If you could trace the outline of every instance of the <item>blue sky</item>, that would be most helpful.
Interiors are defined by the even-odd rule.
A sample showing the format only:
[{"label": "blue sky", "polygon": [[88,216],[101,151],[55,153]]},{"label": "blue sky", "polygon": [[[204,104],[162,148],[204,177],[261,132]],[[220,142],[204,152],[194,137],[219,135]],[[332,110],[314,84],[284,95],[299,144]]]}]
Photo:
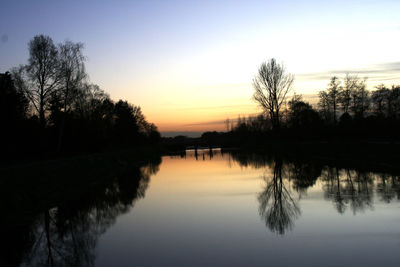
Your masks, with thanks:
[{"label": "blue sky", "polygon": [[325,88],[331,73],[338,75],[349,72],[368,77],[370,90],[381,81],[388,84],[399,83],[400,70],[400,1],[291,1],[277,1],[2,1],[0,15],[0,73],[26,62],[28,57],[27,43],[35,34],[48,34],[57,44],[67,39],[85,44],[86,65],[91,81],[98,84],[111,95],[113,99],[123,98],[142,107],[149,120],[159,125],[162,130],[199,130],[200,125],[195,129],[191,125],[208,124],[225,118],[258,112],[257,106],[251,99],[252,91],[251,82],[261,62],[273,57],[285,63],[288,70],[296,75],[295,89],[297,93],[314,94]]}]

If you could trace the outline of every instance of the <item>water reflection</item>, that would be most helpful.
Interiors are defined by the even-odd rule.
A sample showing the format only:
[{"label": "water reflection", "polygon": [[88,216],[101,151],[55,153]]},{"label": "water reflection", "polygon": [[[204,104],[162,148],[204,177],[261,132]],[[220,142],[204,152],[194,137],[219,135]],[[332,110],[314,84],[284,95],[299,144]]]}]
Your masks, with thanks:
[{"label": "water reflection", "polygon": [[[17,202],[5,204],[6,198],[9,194],[2,190],[1,208],[4,218],[12,218],[12,220],[2,220],[2,230],[3,244],[11,245],[2,251],[1,266],[94,266],[96,245],[99,238],[109,227],[115,223],[117,216],[127,212],[132,208],[137,200],[144,197],[151,175],[156,173],[161,162],[159,158],[149,162],[132,165],[129,161],[119,160],[110,164],[108,160],[107,169],[103,169],[100,165],[95,164],[91,167],[81,166],[76,169],[60,173],[52,178],[57,180],[57,183],[46,183],[40,185],[40,196],[29,191],[34,188],[24,187],[19,191],[13,193],[17,198]],[[25,199],[30,195],[36,199]],[[58,194],[53,198],[48,196]],[[74,179],[69,175],[75,175]]]},{"label": "water reflection", "polygon": [[377,180],[377,191],[380,196],[381,200],[387,203],[389,203],[394,199],[399,199],[400,197],[400,176],[391,175],[389,174],[382,174]]},{"label": "water reflection", "polygon": [[373,205],[372,199],[374,187],[373,179],[370,173],[360,170],[340,169],[336,167],[326,167],[323,172],[321,178],[324,183],[324,187],[325,197],[335,203],[336,210],[342,215],[349,206],[354,215],[355,213],[363,211],[367,208],[372,209]]},{"label": "water reflection", "polygon": [[296,161],[293,161],[287,164],[289,180],[291,178],[293,181],[293,187],[297,192],[306,194],[308,188],[314,186],[316,182],[321,175],[322,170],[322,166],[320,164],[316,163]]},{"label": "water reflection", "polygon": [[[355,248],[359,249],[357,253],[369,256],[372,244],[388,253],[392,251],[388,244],[398,243],[398,205],[387,205],[399,200],[400,194],[400,178],[398,170],[367,164],[349,164],[337,159],[313,159],[273,153],[256,154],[237,151],[205,150],[201,149],[163,158],[163,168],[158,172],[160,157],[151,161],[133,164],[128,159],[89,159],[84,162],[70,162],[64,166],[54,167],[55,163],[51,162],[43,168],[32,168],[22,172],[8,173],[9,179],[0,180],[0,210],[2,217],[0,229],[4,247],[0,252],[0,266],[104,266],[139,265],[154,265],[185,266],[194,263],[201,265],[262,265],[265,261],[265,251],[270,251],[274,257],[268,257],[269,264],[278,266],[277,261],[288,259],[287,255],[293,255],[286,265],[293,266],[295,261],[304,257],[313,258],[312,252],[319,255],[322,263],[326,256],[336,264],[338,256],[326,247],[335,247],[345,253]],[[146,196],[130,215],[117,218],[122,214],[130,213],[137,200],[142,198]],[[308,239],[307,248],[302,250],[304,237]],[[204,257],[204,251],[212,252],[213,257]],[[230,261],[231,254],[239,256]],[[303,261],[303,266],[311,266],[307,262]],[[249,264],[248,259],[257,259]],[[149,189],[150,176],[153,181]]]},{"label": "water reflection", "polygon": [[273,154],[249,154],[236,152],[229,154],[231,158],[242,166],[260,169],[264,168],[266,174],[264,174],[265,186],[258,196],[260,217],[265,221],[267,227],[273,232],[282,235],[294,227],[294,222],[301,214],[299,200],[306,194],[308,189],[316,185],[319,180],[324,193],[325,199],[331,201],[339,214],[344,214],[348,209],[355,215],[368,209],[373,209],[374,200],[374,194],[380,197],[381,201],[389,203],[394,199],[400,199],[400,176],[393,173],[386,173],[384,169],[377,169],[373,164],[369,166],[370,170],[363,165],[359,168],[356,163],[352,169],[347,166],[340,167],[341,162],[336,166],[330,162],[325,162],[321,160],[310,160],[287,157],[282,161],[282,155],[278,156]]},{"label": "water reflection", "polygon": [[273,164],[273,177],[271,178],[265,176],[264,178],[266,185],[263,191],[259,194],[258,199],[260,204],[259,209],[260,216],[265,220],[266,225],[270,230],[279,234],[284,234],[287,229],[291,229],[293,226],[293,221],[299,216],[301,212],[296,200],[294,200],[284,182],[282,176],[282,160],[276,159]]}]

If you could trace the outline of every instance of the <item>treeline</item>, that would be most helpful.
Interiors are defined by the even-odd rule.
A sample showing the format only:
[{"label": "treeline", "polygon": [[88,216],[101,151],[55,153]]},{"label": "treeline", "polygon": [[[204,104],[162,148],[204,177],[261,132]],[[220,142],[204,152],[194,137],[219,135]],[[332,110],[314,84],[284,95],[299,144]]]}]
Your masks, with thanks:
[{"label": "treeline", "polygon": [[239,118],[234,122],[227,121],[228,131],[237,138],[242,138],[268,135],[278,137],[285,137],[307,139],[361,139],[365,138],[396,139],[400,138],[400,85],[394,85],[390,88],[380,84],[374,91],[367,90],[365,80],[351,75],[347,75],[342,82],[336,77],[332,78],[327,89],[319,92],[319,100],[318,105],[314,107],[299,95],[294,95],[286,104],[280,113],[280,128],[276,128],[268,116],[262,115],[245,118]]},{"label": "treeline", "polygon": [[227,132],[207,132],[202,135],[200,143],[215,146],[240,146],[250,144],[255,144],[259,145],[264,142],[280,140],[301,141],[335,141],[339,142],[358,141],[389,142],[398,141],[400,137],[400,85],[394,85],[389,88],[384,85],[379,85],[372,91],[367,90],[365,80],[352,75],[346,75],[342,82],[336,77],[332,78],[327,89],[319,93],[319,102],[315,107],[303,99],[301,95],[295,95],[283,104],[279,114],[279,125],[277,129],[276,124],[266,112],[257,116],[239,117],[233,120],[227,118],[226,123]]},{"label": "treeline", "polygon": [[56,46],[49,36],[40,35],[34,37],[29,43],[29,56],[28,63],[12,69],[8,72],[0,74],[0,112],[2,129],[1,133],[2,147],[2,157],[85,152],[91,152],[123,147],[129,147],[158,142],[160,137],[157,127],[145,119],[140,107],[121,100],[114,102],[107,93],[94,84],[90,83],[85,68],[85,58],[83,54],[83,44],[66,41]]},{"label": "treeline", "polygon": [[394,85],[390,88],[388,88],[382,84],[376,87],[376,90],[371,92],[366,89],[366,79],[362,80],[355,76],[347,74],[342,82],[337,76],[332,78],[327,89],[327,90],[319,92],[319,110],[324,120],[328,123],[335,124],[338,122],[349,119],[356,119],[373,118],[394,120],[398,120],[400,115],[400,85]]}]

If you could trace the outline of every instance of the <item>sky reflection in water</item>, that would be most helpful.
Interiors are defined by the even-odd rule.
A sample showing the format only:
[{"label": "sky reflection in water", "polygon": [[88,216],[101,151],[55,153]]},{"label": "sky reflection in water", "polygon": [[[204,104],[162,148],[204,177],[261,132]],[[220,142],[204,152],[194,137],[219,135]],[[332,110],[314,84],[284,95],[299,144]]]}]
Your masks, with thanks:
[{"label": "sky reflection in water", "polygon": [[[271,155],[244,154],[239,152],[223,153],[219,150],[191,152],[178,156],[167,156],[138,166],[119,160],[114,164],[100,166],[94,160],[92,169],[85,165],[80,174],[89,183],[86,187],[79,176],[76,181],[81,187],[72,186],[73,197],[52,195],[42,188],[38,197],[39,202],[26,199],[22,189],[2,191],[3,199],[12,194],[18,201],[0,206],[4,211],[2,235],[11,248],[2,251],[2,260],[9,264],[28,266],[206,266],[317,266],[397,266],[400,259],[398,252],[400,245],[400,216],[399,211],[400,177],[383,169],[375,169],[367,164],[351,167],[293,158],[289,160]],[[57,184],[64,183],[66,187],[73,182],[70,172],[58,177]],[[38,192],[29,188],[28,192]]]},{"label": "sky reflection in water", "polygon": [[116,223],[100,240],[97,252],[97,266],[113,265],[128,266],[134,263],[143,266],[163,265],[232,266],[258,265],[301,266],[319,265],[332,266],[342,265],[349,266],[359,265],[370,266],[396,266],[400,257],[397,252],[400,244],[399,177],[360,170],[330,167],[311,162],[291,162],[264,155],[221,154],[218,150],[211,155],[208,151],[199,151],[196,159],[194,152],[189,152],[183,157],[163,157],[159,172],[152,177],[145,198],[136,203],[135,208],[118,219]]}]

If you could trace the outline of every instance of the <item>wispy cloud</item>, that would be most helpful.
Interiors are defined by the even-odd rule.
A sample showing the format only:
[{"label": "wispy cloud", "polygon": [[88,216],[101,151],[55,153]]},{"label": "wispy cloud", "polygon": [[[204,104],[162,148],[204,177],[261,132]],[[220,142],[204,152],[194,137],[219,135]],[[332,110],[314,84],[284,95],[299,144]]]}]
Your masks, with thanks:
[{"label": "wispy cloud", "polygon": [[400,79],[400,62],[389,62],[387,63],[376,64],[366,68],[358,68],[340,69],[332,70],[321,72],[310,73],[296,74],[297,78],[309,80],[329,80],[333,76],[341,76],[347,73],[359,75],[361,77],[366,77],[372,81],[380,81],[393,80]]},{"label": "wispy cloud", "polygon": [[225,122],[225,120],[215,120],[211,121],[207,121],[195,123],[187,124],[183,125],[188,127],[195,126],[212,125],[217,125],[224,124]]},{"label": "wispy cloud", "polygon": [[181,110],[205,110],[214,109],[212,110],[219,109],[231,109],[236,108],[234,109],[247,108],[253,106],[251,105],[242,105],[238,104],[240,105],[230,105],[212,106],[202,106],[184,107],[180,107],[176,109]]},{"label": "wispy cloud", "polygon": [[[226,124],[226,119],[222,120],[213,120],[201,122],[194,123],[182,125],[187,127],[198,126],[213,125],[217,125]],[[242,118],[252,117],[260,115],[260,113],[252,113],[254,114],[241,115]],[[238,118],[229,118],[229,121],[232,123],[234,123],[238,121]]]}]

